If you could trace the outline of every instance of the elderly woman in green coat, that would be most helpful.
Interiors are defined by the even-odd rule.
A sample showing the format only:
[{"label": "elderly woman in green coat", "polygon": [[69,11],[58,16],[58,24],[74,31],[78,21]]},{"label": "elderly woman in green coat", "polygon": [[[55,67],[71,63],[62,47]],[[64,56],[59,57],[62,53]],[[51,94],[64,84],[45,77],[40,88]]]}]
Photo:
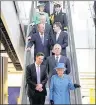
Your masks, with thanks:
[{"label": "elderly woman in green coat", "polygon": [[45,15],[46,17],[46,21],[49,25],[50,23],[50,21],[48,13],[44,12],[44,4],[42,4],[44,3],[40,4],[37,6],[39,10],[39,12],[34,13],[33,17],[32,18],[32,22],[35,24],[39,24],[40,22],[40,15]]},{"label": "elderly woman in green coat", "polygon": [[58,105],[65,104],[70,104],[70,96],[69,91],[72,90],[73,90],[80,87],[80,85],[78,84],[73,84],[71,81],[71,80],[68,75],[64,74],[64,70],[66,70],[65,66],[64,68],[64,63],[58,63],[56,68],[55,68],[57,72],[57,74],[52,76],[50,86],[50,101],[51,105],[58,104]]}]

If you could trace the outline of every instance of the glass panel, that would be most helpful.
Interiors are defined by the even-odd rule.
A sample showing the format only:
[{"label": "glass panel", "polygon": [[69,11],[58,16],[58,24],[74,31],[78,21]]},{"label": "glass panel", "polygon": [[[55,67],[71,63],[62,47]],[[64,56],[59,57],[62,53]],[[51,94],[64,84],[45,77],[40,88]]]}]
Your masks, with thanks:
[{"label": "glass panel", "polygon": [[71,2],[71,8],[72,20],[73,28],[75,43],[76,48],[95,48],[95,28],[93,18],[93,9],[92,7],[94,2],[92,1],[93,2],[79,1],[74,1],[76,2]]},{"label": "glass panel", "polygon": [[95,72],[95,49],[76,49],[76,53],[77,57],[78,68],[79,72]]},{"label": "glass panel", "polygon": [[30,13],[32,1],[17,1],[17,2],[19,9],[19,15],[22,22],[22,23],[27,24],[28,24],[30,16]]}]

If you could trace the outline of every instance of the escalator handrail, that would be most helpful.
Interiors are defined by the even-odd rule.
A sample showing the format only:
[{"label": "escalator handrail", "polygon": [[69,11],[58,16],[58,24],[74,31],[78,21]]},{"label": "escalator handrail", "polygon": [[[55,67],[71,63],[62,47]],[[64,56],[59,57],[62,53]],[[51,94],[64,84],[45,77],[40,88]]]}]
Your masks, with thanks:
[{"label": "escalator handrail", "polygon": [[[71,2],[67,1],[67,8],[68,6],[67,11],[68,9],[67,13],[68,17],[67,15],[68,21],[68,27],[69,37],[69,41],[70,55],[69,57],[71,62],[70,61],[72,68],[72,75],[74,76],[72,76],[74,84],[75,83],[76,83],[80,84],[79,79],[79,77],[78,72],[79,74],[78,69],[77,63],[76,52],[74,38],[73,29],[72,22],[71,11],[70,7],[70,3]],[[75,100],[75,103],[78,104],[82,104],[81,98],[81,94],[80,89],[77,89],[74,91],[75,95],[74,93],[75,98],[74,96]]]},{"label": "escalator handrail", "polygon": [[[30,54],[27,54],[31,52],[29,51],[27,52],[26,50],[28,42],[28,40],[26,36],[26,43],[25,52],[24,56],[25,54],[24,58],[24,62],[25,60],[24,65],[24,70],[22,75],[23,77],[22,78],[22,82],[20,94],[20,100],[21,98],[20,103],[23,104],[28,104],[24,102],[22,102],[26,99],[27,99],[27,98],[28,97],[24,95],[26,95],[26,91],[25,87],[26,83],[26,77],[25,79],[26,73],[26,67],[28,64],[27,59],[29,55],[30,57]],[[27,29],[27,37],[29,35],[29,30],[31,25],[32,27],[32,23],[28,25]],[[25,97],[27,97],[25,99],[24,96]]]},{"label": "escalator handrail", "polygon": [[25,50],[24,59],[24,67],[23,71],[24,69],[22,76],[22,83],[20,91],[20,103],[18,104],[27,104],[27,100],[26,87],[25,88],[26,84],[26,66],[30,63],[28,57],[29,59],[31,55],[31,51],[28,51],[27,53],[26,49],[28,44],[28,39],[27,38],[29,34],[30,30],[30,26],[33,26],[33,23],[30,23],[31,22],[31,18],[33,13],[34,5],[34,1],[32,1],[31,11],[30,12],[30,16],[29,25],[28,24],[27,29],[26,42]]}]

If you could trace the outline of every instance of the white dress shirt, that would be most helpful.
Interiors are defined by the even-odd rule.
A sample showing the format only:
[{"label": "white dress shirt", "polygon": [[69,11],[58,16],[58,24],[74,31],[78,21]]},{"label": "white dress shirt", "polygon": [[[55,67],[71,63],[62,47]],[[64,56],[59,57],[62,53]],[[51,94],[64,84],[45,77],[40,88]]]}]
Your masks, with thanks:
[{"label": "white dress shirt", "polygon": [[59,62],[61,55],[58,56],[55,55],[55,59],[56,61],[56,57],[58,57],[58,62]]},{"label": "white dress shirt", "polygon": [[56,41],[57,41],[61,32],[61,30],[57,32],[56,37]]},{"label": "white dress shirt", "polygon": [[42,36],[40,32],[39,33],[40,37],[42,37],[43,36],[44,38],[44,32]]}]

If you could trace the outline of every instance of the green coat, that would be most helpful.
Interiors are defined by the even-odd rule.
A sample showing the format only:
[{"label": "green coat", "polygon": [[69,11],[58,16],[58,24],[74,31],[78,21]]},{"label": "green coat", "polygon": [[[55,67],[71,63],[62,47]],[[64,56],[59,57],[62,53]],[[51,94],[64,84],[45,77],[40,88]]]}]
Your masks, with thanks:
[{"label": "green coat", "polygon": [[48,13],[42,12],[37,12],[37,14],[36,12],[32,18],[32,22],[35,24],[41,23],[40,22],[40,13],[44,14],[46,16],[46,20],[49,25],[50,23],[50,22],[49,18]]}]

